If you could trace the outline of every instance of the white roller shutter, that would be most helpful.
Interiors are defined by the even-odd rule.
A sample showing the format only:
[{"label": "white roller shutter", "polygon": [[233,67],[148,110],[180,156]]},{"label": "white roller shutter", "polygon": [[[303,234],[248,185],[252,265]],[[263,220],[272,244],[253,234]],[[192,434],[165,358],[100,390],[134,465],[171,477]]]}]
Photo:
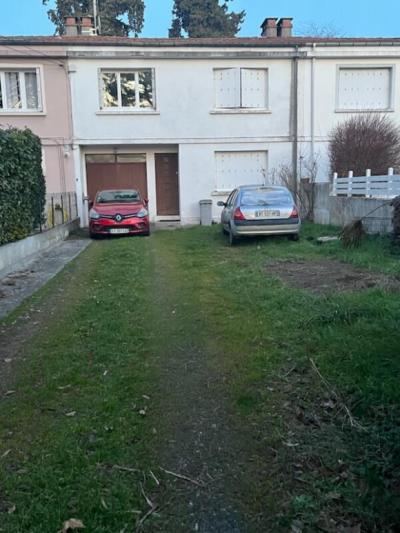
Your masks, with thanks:
[{"label": "white roller shutter", "polygon": [[392,70],[389,66],[388,68],[341,68],[339,71],[339,84],[338,107],[342,110],[382,110],[389,109],[391,105],[391,82]]},{"label": "white roller shutter", "polygon": [[241,69],[241,78],[242,98],[241,107],[246,108],[267,108],[267,69]]},{"label": "white roller shutter", "polygon": [[215,153],[216,163],[216,186],[217,190],[229,191],[240,185],[264,184],[267,168],[267,151],[225,151]]},{"label": "white roller shutter", "polygon": [[239,73],[238,69],[234,68],[229,68],[225,69],[215,69],[214,72],[215,94],[216,102],[215,101],[216,108],[234,108],[240,106],[240,84],[238,79]]}]

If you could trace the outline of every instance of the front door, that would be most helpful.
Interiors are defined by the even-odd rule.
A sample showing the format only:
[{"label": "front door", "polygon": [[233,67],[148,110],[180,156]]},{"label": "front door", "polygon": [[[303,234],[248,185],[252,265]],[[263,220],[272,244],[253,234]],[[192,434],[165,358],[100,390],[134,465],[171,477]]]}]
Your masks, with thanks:
[{"label": "front door", "polygon": [[176,153],[155,154],[156,182],[157,208],[157,216],[179,216],[179,186],[178,163],[178,154]]}]

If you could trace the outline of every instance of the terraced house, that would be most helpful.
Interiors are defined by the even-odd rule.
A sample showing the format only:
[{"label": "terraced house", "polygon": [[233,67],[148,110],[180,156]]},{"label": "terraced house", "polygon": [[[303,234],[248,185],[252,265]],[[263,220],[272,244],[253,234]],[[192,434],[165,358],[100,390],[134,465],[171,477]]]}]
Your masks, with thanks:
[{"label": "terraced house", "polygon": [[[199,221],[199,199],[210,198],[214,200],[213,215],[217,218],[220,213],[216,203],[238,184],[265,183],[282,164],[291,168],[291,179],[298,180],[310,171],[306,162],[318,163],[317,179],[329,179],[327,151],[329,131],[339,122],[355,113],[388,113],[400,124],[400,39],[320,38],[292,37],[292,20],[268,18],[262,25],[262,36],[253,38],[194,39],[149,39],[75,35],[77,19],[69,20],[67,36],[1,38],[2,56],[8,54],[7,62],[18,60],[21,64],[19,86],[22,93],[20,107],[15,109],[9,87],[11,82],[3,63],[1,77],[3,101],[10,102],[0,112],[15,123],[33,125],[44,139],[49,184],[58,171],[47,146],[51,135],[58,139],[59,162],[68,183],[72,183],[71,160],[82,224],[87,225],[88,203],[98,189],[114,187],[137,187],[147,197],[152,221],[180,221],[183,225]],[[35,78],[42,84],[35,95],[30,91]],[[71,125],[67,119],[72,114],[73,134],[69,141]],[[39,125],[51,123],[52,132]]]}]

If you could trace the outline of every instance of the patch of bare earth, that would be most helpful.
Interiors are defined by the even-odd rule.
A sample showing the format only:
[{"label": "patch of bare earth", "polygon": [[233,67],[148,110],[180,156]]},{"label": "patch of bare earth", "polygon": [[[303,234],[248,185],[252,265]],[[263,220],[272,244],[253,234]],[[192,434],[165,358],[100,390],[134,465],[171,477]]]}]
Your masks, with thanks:
[{"label": "patch of bare earth", "polygon": [[334,292],[351,291],[359,291],[374,288],[379,288],[389,290],[400,290],[400,281],[383,274],[360,269],[349,264],[334,260],[307,261],[301,260],[270,261],[266,266],[266,272],[277,276],[290,286],[295,288],[308,290],[313,293],[318,294],[329,294]]}]

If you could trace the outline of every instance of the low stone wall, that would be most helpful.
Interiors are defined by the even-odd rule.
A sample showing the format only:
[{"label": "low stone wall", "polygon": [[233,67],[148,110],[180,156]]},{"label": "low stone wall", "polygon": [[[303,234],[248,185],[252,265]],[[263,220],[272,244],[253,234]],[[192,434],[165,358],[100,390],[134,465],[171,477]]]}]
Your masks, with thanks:
[{"label": "low stone wall", "polygon": [[22,240],[0,246],[0,277],[16,269],[23,269],[26,262],[39,252],[49,249],[60,241],[65,240],[72,230],[79,228],[79,219],[75,220],[46,231],[28,237]]},{"label": "low stone wall", "polygon": [[[353,219],[362,217],[377,207],[382,205],[386,200],[380,199],[330,196],[330,183],[315,183],[314,206],[314,222],[322,224],[330,224],[338,226],[343,226],[353,221]],[[393,207],[386,205],[370,215],[363,222],[364,227],[368,233],[388,233],[392,231],[392,224],[391,220]]]}]

